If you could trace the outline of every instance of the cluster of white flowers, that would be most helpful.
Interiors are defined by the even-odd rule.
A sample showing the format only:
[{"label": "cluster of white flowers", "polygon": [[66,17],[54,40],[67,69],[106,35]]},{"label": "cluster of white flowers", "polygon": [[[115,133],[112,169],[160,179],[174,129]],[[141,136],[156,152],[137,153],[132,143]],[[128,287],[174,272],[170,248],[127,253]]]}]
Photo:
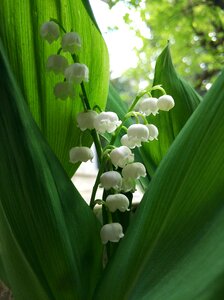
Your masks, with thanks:
[{"label": "cluster of white flowers", "polygon": [[[58,98],[64,100],[68,98],[74,98],[75,94],[74,90],[74,86],[83,82],[83,81],[88,82],[89,78],[89,71],[87,65],[76,62],[69,65],[69,63],[66,57],[58,53],[49,56],[46,63],[46,67],[47,71],[52,72],[56,74],[60,74],[64,75],[65,80],[56,84],[54,88],[54,95]],[[61,50],[66,53],[67,52],[72,55],[77,53],[81,48],[81,40],[79,35],[75,32],[69,32],[63,34],[61,38]],[[41,37],[50,43],[50,44],[57,40],[60,36],[60,28],[58,24],[53,21],[43,23],[40,29],[40,33]]]},{"label": "cluster of white flowers", "polygon": [[157,99],[158,98],[150,97],[144,98],[139,104],[139,111],[143,113],[144,115],[148,116],[152,114],[155,116],[158,112],[160,110],[164,111],[168,111],[173,108],[175,104],[173,99],[172,96],[168,95],[162,95],[162,96]]},{"label": "cluster of white flowers", "polygon": [[[153,124],[149,124],[146,117],[150,115],[156,116],[160,111],[168,111],[173,108],[175,104],[174,100],[171,95],[166,95],[161,86],[154,86],[151,90],[159,90],[164,94],[158,98],[152,97],[150,91],[145,91],[141,96],[137,96],[122,122],[115,112],[106,112],[104,111],[99,113],[94,110],[88,109],[90,105],[87,98],[83,101],[84,108],[84,112],[80,112],[77,116],[77,125],[81,131],[81,136],[83,131],[89,130],[92,134],[94,130],[93,140],[96,136],[99,143],[98,135],[112,134],[111,142],[104,147],[100,146],[102,153],[100,170],[95,183],[97,189],[99,185],[105,189],[105,196],[103,200],[95,199],[95,193],[92,194],[90,206],[94,207],[97,202],[104,205],[109,214],[108,223],[103,225],[100,232],[102,243],[113,242],[118,242],[124,235],[121,223],[113,222],[113,215],[116,211],[125,212],[131,209],[129,199],[127,195],[135,191],[136,186],[136,182],[139,178],[147,175],[146,168],[142,163],[134,161],[134,156],[132,149],[139,147],[144,143],[158,139],[159,132],[157,127]],[[61,47],[57,54],[49,56],[46,66],[46,69],[55,73],[64,75],[64,81],[57,83],[54,89],[55,96],[63,100],[74,97],[74,85],[81,84],[89,79],[89,71],[87,66],[75,61],[74,58],[81,47],[81,40],[76,31],[62,34],[61,43]],[[60,26],[65,33],[64,28],[52,20],[43,24],[40,31],[42,38],[46,39],[50,44],[55,41],[60,37]],[[92,149],[82,146],[72,148],[69,153],[70,162],[74,164],[94,159]],[[127,129],[124,125],[127,118],[135,116],[138,124],[132,124]],[[74,63],[69,65],[68,61],[64,56],[60,55],[61,51],[70,53]],[[125,134],[120,139],[120,146],[115,147],[114,142],[122,130],[125,130]],[[87,97],[85,92],[82,97]],[[146,93],[149,96],[145,97]],[[136,110],[137,103],[139,104]]]}]

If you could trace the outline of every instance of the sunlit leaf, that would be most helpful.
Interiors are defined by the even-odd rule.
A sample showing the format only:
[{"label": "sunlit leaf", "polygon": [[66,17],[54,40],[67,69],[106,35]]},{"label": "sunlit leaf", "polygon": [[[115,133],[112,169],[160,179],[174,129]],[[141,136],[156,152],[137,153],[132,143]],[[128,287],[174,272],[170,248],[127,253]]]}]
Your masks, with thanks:
[{"label": "sunlit leaf", "polygon": [[0,138],[2,145],[0,151],[0,232],[1,256],[7,276],[14,293],[15,299],[21,300],[30,299],[42,300],[53,299],[90,299],[101,271],[101,252],[102,248],[99,236],[99,225],[94,215],[73,185],[66,173],[44,139],[32,117],[22,96],[18,89],[3,55],[2,44],[0,44],[1,55],[0,60],[0,87],[1,95],[0,118]]},{"label": "sunlit leaf", "polygon": [[[201,101],[201,98],[188,83],[178,76],[174,68],[170,53],[169,44],[163,51],[157,60],[155,72],[154,85],[161,84],[166,91],[166,93],[172,95],[175,101],[175,107],[168,112],[159,111],[159,115],[148,117],[149,121],[157,126],[159,130],[159,134],[158,141],[147,143],[142,148],[142,153],[148,172],[152,175],[172,143],[188,119]],[[161,96],[162,94],[156,91],[153,95],[157,97]]]},{"label": "sunlit leaf", "polygon": [[[102,37],[89,15],[91,11],[88,0],[60,0],[56,1],[46,0],[32,0],[14,1],[2,0],[0,7],[0,36],[2,37],[13,72],[18,82],[24,97],[31,111],[34,118],[51,147],[65,168],[69,175],[72,175],[75,169],[73,165],[68,162],[68,155],[69,149],[79,143],[80,134],[75,121],[77,112],[83,109],[79,96],[80,88],[76,87],[76,96],[75,100],[60,101],[55,99],[53,92],[54,85],[58,82],[63,80],[63,76],[56,76],[51,73],[47,73],[45,67],[46,61],[49,55],[55,54],[60,47],[60,40],[50,45],[46,42],[42,40],[39,33],[41,24],[51,18],[58,19],[67,31],[74,30],[80,34],[82,41],[82,48],[79,53],[80,61],[88,66],[90,71],[90,80],[85,85],[91,106],[97,105],[104,107],[106,102],[108,87],[109,70],[108,63],[108,55],[106,47]],[[83,140],[84,144],[92,142],[88,135]],[[70,60],[72,64],[71,57],[67,56]]]},{"label": "sunlit leaf", "polygon": [[224,204],[223,200],[224,188],[224,157],[223,153],[224,145],[224,96],[223,92],[224,78],[223,72],[218,80],[181,131],[158,168],[140,205],[133,221],[117,250],[116,254],[106,268],[105,273],[96,293],[94,299],[106,299],[109,294],[111,299],[117,299],[186,300],[223,299],[224,247]]}]

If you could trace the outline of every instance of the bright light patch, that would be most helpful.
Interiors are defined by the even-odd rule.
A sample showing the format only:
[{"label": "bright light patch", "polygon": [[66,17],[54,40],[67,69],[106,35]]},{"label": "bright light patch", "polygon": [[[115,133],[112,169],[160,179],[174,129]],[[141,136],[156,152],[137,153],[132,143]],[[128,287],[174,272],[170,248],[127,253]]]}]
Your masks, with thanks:
[{"label": "bright light patch", "polygon": [[[131,68],[136,68],[138,60],[134,50],[134,48],[138,48],[138,49],[142,47],[142,42],[140,38],[136,37],[134,31],[131,31],[128,25],[124,23],[123,16],[127,12],[127,8],[123,2],[118,3],[110,10],[108,6],[105,2],[98,0],[90,0],[94,15],[108,47],[110,58],[111,78],[113,79],[121,76],[123,72]],[[131,19],[135,22],[142,34],[146,37],[150,38],[150,33],[148,29],[142,21],[141,22],[140,14],[136,12],[129,11]],[[119,30],[115,30],[118,26]],[[108,30],[109,27],[112,30]]]}]

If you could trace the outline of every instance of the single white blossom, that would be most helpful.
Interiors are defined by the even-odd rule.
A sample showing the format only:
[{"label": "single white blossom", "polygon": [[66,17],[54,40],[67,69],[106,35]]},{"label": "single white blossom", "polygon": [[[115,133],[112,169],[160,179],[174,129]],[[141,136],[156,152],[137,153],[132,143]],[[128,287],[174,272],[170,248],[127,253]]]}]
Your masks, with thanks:
[{"label": "single white blossom", "polygon": [[90,110],[91,111],[83,112],[82,112],[77,115],[77,119],[78,127],[79,127],[81,131],[83,131],[87,129],[91,129],[90,130],[94,129],[94,121],[97,116],[98,115],[96,111]]},{"label": "single white blossom", "polygon": [[151,114],[156,115],[158,113],[158,109],[157,104],[158,99],[156,98],[150,97],[152,98],[146,98],[141,101],[139,105],[139,108],[140,112],[144,113],[147,117],[148,116]]},{"label": "single white blossom", "polygon": [[121,140],[122,144],[128,146],[128,144],[130,148],[139,147],[140,147],[142,142],[144,142],[148,141],[149,135],[149,131],[146,125],[140,124],[134,124],[130,126],[129,127],[127,131],[127,137],[123,138],[123,140]]},{"label": "single white blossom", "polygon": [[67,60],[64,56],[58,55],[53,55],[49,56],[47,61],[46,66],[47,71],[53,71],[55,74],[64,73],[64,71],[68,65],[68,61]]},{"label": "single white blossom", "polygon": [[102,112],[95,118],[94,122],[94,126],[97,131],[102,134],[106,132],[111,133],[115,131],[117,127],[121,124],[121,121],[119,121],[117,114],[113,112]]},{"label": "single white blossom", "polygon": [[89,72],[88,68],[85,64],[75,63],[73,64],[72,64],[65,69],[64,74],[67,81],[72,83],[79,84],[84,81],[86,81],[86,83],[89,79]]},{"label": "single white blossom", "polygon": [[158,129],[155,125],[151,124],[148,124],[146,125],[149,131],[149,140],[151,141],[155,139],[156,140],[158,139],[158,135],[159,133]]},{"label": "single white blossom", "polygon": [[106,189],[104,190],[108,190],[112,188],[116,190],[119,190],[121,187],[122,182],[122,178],[120,174],[121,173],[119,173],[115,171],[110,171],[103,173],[100,178],[100,182],[102,187]]},{"label": "single white blossom", "polygon": [[164,95],[160,97],[159,98],[157,104],[159,110],[165,111],[169,111],[171,109],[175,106],[175,103],[173,97],[169,95]]},{"label": "single white blossom", "polygon": [[142,163],[138,162],[134,162],[134,163],[129,164],[125,166],[122,170],[122,175],[124,178],[137,179],[140,177],[145,177],[146,175],[146,171],[145,167]]},{"label": "single white blossom", "polygon": [[81,162],[87,162],[88,160],[92,160],[94,156],[93,152],[90,148],[83,146],[81,147],[73,147],[69,152],[69,154],[70,162],[76,164],[74,163]]},{"label": "single white blossom", "polygon": [[40,34],[43,39],[47,40],[50,45],[53,41],[57,40],[60,34],[59,26],[54,21],[51,21],[43,23],[40,29]]},{"label": "single white blossom", "polygon": [[103,244],[106,244],[108,241],[113,242],[117,242],[122,238],[124,237],[123,230],[123,229],[120,223],[111,223],[109,224],[105,224],[101,229],[100,233],[101,239]]},{"label": "single white blossom", "polygon": [[57,98],[64,100],[68,98],[69,97],[74,99],[75,93],[73,85],[68,82],[64,81],[66,82],[60,82],[55,85],[54,90],[54,94],[56,97]]},{"label": "single white blossom", "polygon": [[115,212],[117,209],[123,212],[127,211],[129,206],[129,199],[123,194],[115,194],[107,196],[106,201],[107,206],[110,212]]},{"label": "single white blossom", "polygon": [[66,52],[71,52],[69,53],[73,54],[78,51],[81,47],[81,39],[79,35],[75,32],[69,32],[65,34],[64,34],[62,38],[62,49]]},{"label": "single white blossom", "polygon": [[134,155],[131,151],[127,146],[120,146],[120,147],[113,149],[110,154],[110,158],[112,163],[116,168],[119,167],[123,168],[125,165],[134,161]]}]

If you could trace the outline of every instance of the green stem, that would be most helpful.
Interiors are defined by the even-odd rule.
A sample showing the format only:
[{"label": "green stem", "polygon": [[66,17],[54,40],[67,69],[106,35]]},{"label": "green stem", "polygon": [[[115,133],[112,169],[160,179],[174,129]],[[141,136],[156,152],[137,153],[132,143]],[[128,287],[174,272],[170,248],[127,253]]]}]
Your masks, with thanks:
[{"label": "green stem", "polygon": [[153,86],[151,89],[151,91],[156,90],[160,90],[164,96],[166,93],[164,89],[163,89],[161,85],[155,85],[157,86]]},{"label": "green stem", "polygon": [[102,157],[102,152],[103,152],[99,137],[99,136],[96,130],[94,129],[92,130],[91,131],[91,135],[93,139],[95,146],[99,162],[101,163]]},{"label": "green stem", "polygon": [[93,188],[90,201],[90,208],[92,208],[93,209],[95,205],[95,199],[97,190],[100,182],[100,178],[102,174],[104,169],[104,165],[102,164],[98,172]]},{"label": "green stem", "polygon": [[83,99],[85,103],[85,105],[87,109],[87,110],[91,110],[91,109],[88,99],[84,84],[85,83],[81,82],[81,88],[83,96]]},{"label": "green stem", "polygon": [[64,33],[67,33],[65,29],[60,23],[57,19],[51,18],[50,17],[50,21],[52,21],[56,23],[57,25],[58,23],[58,25],[62,30]]},{"label": "green stem", "polygon": [[[99,136],[95,129],[94,129],[92,130],[91,131],[91,135],[93,139],[93,141],[95,145],[97,154],[99,161],[100,162],[101,162],[102,150],[101,144],[100,141]],[[84,84],[82,81],[80,85],[81,85],[82,94],[81,98],[83,103],[84,110],[91,110],[91,107],[88,98],[85,88]],[[76,54],[72,54],[72,58],[74,62],[75,63],[79,62],[79,59],[77,55]]]}]

